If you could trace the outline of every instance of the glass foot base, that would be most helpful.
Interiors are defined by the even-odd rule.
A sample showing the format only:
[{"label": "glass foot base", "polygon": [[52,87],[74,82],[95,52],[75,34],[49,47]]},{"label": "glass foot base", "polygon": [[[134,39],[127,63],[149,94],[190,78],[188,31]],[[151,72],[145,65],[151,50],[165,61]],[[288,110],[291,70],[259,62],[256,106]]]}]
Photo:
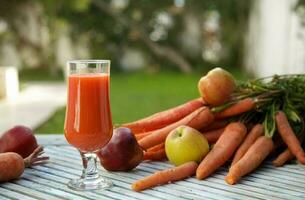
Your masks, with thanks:
[{"label": "glass foot base", "polygon": [[111,181],[107,179],[101,178],[103,177],[97,177],[99,178],[91,179],[83,179],[83,178],[72,180],[68,182],[68,186],[70,189],[77,190],[82,190],[80,191],[87,190],[104,190],[109,188],[113,185]]}]

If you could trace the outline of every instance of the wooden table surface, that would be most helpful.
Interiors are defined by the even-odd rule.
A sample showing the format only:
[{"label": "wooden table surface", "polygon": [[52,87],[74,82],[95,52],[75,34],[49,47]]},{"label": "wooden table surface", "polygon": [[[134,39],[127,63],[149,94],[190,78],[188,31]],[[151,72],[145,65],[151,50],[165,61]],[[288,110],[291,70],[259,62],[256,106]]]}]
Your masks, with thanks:
[{"label": "wooden table surface", "polygon": [[156,199],[176,200],[183,199],[217,199],[221,200],[232,199],[261,199],[276,200],[281,199],[298,200],[305,199],[305,166],[297,164],[290,164],[280,168],[274,168],[268,161],[254,173],[243,178],[239,184],[232,186],[227,185],[224,181],[224,177],[227,173],[227,169],[223,168],[217,171],[214,175],[203,181],[192,178],[185,180],[147,190],[140,193],[134,192],[130,189],[131,183],[138,179],[148,175],[156,171],[172,166],[166,162],[150,162],[143,163],[131,172],[108,172],[101,168],[100,169],[104,176],[112,180],[115,186],[108,190],[85,192],[74,191],[67,188],[66,184],[70,179],[79,177],[82,167],[80,157],[77,151],[72,147],[68,145],[62,135],[42,135],[38,137],[39,143],[45,146],[45,152],[51,159],[49,163],[42,166],[37,166],[27,169],[20,179],[10,182],[0,184],[0,200],[13,199],[27,200],[40,199],[45,199],[49,200],[58,199],[78,199],[82,200],[93,199],[119,199],[123,200],[132,199],[141,199],[145,200]]}]

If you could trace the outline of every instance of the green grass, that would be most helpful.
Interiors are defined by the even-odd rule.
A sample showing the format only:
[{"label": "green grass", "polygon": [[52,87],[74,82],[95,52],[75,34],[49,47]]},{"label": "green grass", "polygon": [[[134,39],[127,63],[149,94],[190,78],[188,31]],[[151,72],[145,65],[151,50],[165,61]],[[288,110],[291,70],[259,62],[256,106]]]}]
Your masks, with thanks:
[{"label": "green grass", "polygon": [[[113,121],[114,124],[118,124],[135,120],[157,112],[183,103],[198,96],[197,83],[201,75],[200,73],[189,75],[171,72],[164,73],[160,73],[152,75],[141,73],[129,73],[111,74],[111,106]],[[51,119],[36,130],[37,133],[62,133],[65,113],[65,108],[60,108]],[[244,79],[245,75],[232,72],[240,79]]]},{"label": "green grass", "polygon": [[62,71],[58,70],[54,71],[53,74],[48,70],[44,68],[39,68],[37,69],[21,69],[19,72],[19,78],[22,83],[29,81],[63,81],[64,79],[64,75]]}]

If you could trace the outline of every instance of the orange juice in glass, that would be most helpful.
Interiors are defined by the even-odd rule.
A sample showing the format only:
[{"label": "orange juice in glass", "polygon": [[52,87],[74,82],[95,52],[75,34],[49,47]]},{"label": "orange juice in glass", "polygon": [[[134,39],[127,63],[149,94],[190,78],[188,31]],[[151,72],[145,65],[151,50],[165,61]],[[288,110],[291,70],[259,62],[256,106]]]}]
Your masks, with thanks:
[{"label": "orange juice in glass", "polygon": [[76,60],[68,62],[68,97],[66,111],[66,116],[64,130],[67,141],[81,152],[84,167],[83,172],[80,178],[69,182],[68,186],[73,189],[78,190],[103,189],[108,188],[112,185],[110,181],[104,178],[99,175],[96,166],[97,160],[96,152],[108,143],[112,135],[112,122],[110,106],[109,93],[110,65],[110,60]]}]

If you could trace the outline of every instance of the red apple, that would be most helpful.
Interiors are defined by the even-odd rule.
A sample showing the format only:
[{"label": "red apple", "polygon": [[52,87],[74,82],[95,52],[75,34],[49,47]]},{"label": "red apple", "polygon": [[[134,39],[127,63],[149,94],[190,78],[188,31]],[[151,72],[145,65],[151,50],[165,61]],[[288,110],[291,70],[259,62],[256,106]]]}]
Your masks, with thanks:
[{"label": "red apple", "polygon": [[206,73],[208,74],[204,76],[199,80],[198,84],[198,88],[201,96],[204,100],[204,101],[213,106],[221,105],[229,100],[230,96],[235,89],[236,85],[233,77],[230,73],[225,70],[221,68],[216,68]]},{"label": "red apple", "polygon": [[5,132],[0,138],[0,153],[9,152],[13,152],[17,153],[23,157],[24,158],[28,156],[36,149],[38,145],[37,144],[36,138],[35,138],[31,129],[27,127],[18,125],[12,128]]}]

